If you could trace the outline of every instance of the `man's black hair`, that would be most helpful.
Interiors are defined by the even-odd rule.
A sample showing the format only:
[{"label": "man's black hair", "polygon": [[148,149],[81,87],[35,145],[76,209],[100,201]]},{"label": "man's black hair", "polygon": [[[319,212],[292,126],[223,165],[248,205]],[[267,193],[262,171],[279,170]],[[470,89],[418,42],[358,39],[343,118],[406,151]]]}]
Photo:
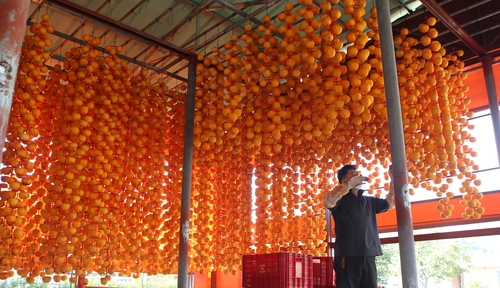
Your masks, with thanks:
[{"label": "man's black hair", "polygon": [[342,179],[346,176],[349,170],[356,170],[356,166],[354,165],[349,164],[344,166],[338,171],[337,176],[338,179],[340,183],[342,183]]}]

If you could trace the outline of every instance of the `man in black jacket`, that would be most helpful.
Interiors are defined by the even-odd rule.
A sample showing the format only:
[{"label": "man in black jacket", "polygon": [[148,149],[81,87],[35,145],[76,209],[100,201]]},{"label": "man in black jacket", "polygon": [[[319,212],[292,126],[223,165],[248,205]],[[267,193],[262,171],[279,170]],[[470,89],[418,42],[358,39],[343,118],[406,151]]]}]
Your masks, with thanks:
[{"label": "man in black jacket", "polygon": [[382,254],[376,218],[376,214],[384,212],[394,207],[394,195],[391,168],[389,172],[391,179],[390,191],[385,200],[363,195],[365,191],[359,188],[369,178],[359,175],[354,165],[347,165],[338,170],[338,179],[341,184],[327,193],[323,202],[333,215],[335,226],[334,268],[336,275],[336,284],[338,288],[377,288],[377,272],[374,258]]}]

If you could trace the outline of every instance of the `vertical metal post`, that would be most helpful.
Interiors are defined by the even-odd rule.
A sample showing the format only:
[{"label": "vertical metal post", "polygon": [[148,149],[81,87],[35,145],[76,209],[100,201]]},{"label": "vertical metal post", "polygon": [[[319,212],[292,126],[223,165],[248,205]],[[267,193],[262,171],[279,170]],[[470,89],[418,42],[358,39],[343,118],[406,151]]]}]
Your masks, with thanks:
[{"label": "vertical metal post", "polygon": [[215,288],[217,287],[216,283],[217,285],[217,271],[212,271],[211,274],[211,284],[210,288]]},{"label": "vertical metal post", "polygon": [[77,277],[77,283],[75,283],[75,287],[78,288],[84,288],[85,286],[86,285],[82,282],[84,281],[81,281],[82,277],[78,276]]},{"label": "vertical metal post", "polygon": [[179,245],[178,274],[178,288],[189,288],[188,273],[188,248],[190,225],[190,204],[192,177],[192,165],[193,149],[194,127],[195,94],[196,84],[196,72],[197,60],[196,56],[190,56],[189,59],[187,96],[186,105],[186,119],[185,124],[184,147],[183,172],[182,186],[180,228]]},{"label": "vertical metal post", "polygon": [[26,25],[25,24],[28,17],[28,12],[31,0],[0,0],[0,91],[0,164],[2,161],[5,143],[12,101],[21,52],[22,44],[24,38]]},{"label": "vertical metal post", "polygon": [[188,276],[188,286],[189,288],[193,288],[194,286],[194,273],[189,273]]},{"label": "vertical metal post", "polygon": [[196,29],[195,34],[196,36],[194,45],[196,46],[199,45],[199,39],[200,23],[200,18],[199,13],[196,17]]},{"label": "vertical metal post", "polygon": [[497,157],[499,166],[500,168],[500,120],[498,100],[496,90],[493,70],[492,69],[492,60],[491,56],[481,57],[481,59],[487,91],[489,105],[490,109],[496,145]]},{"label": "vertical metal post", "polygon": [[331,217],[332,219],[331,212],[327,209],[325,209],[325,217],[326,223],[325,228],[327,233],[326,234],[326,239],[325,239],[328,244],[327,248],[327,256],[331,257],[332,255],[332,249],[330,245],[331,245],[332,241],[332,224]]},{"label": "vertical metal post", "polygon": [[392,27],[390,19],[390,13],[389,0],[376,0],[381,44],[385,89],[387,99],[388,119],[391,148],[391,152],[393,167],[394,185],[398,231],[403,287],[408,288],[418,287],[418,279],[416,263],[411,210],[408,187],[408,180],[401,108],[393,40]]}]

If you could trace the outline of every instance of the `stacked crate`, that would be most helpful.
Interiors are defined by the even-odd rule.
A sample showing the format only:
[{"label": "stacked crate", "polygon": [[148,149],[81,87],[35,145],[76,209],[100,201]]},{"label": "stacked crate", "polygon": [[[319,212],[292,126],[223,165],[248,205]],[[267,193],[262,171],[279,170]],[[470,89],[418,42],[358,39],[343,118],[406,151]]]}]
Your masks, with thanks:
[{"label": "stacked crate", "polygon": [[335,275],[333,265],[333,257],[313,257],[313,288],[335,288]]},{"label": "stacked crate", "polygon": [[312,275],[313,273],[312,256],[295,253],[271,253],[269,254],[243,255],[243,261],[242,282],[243,288],[313,288],[313,282]]}]

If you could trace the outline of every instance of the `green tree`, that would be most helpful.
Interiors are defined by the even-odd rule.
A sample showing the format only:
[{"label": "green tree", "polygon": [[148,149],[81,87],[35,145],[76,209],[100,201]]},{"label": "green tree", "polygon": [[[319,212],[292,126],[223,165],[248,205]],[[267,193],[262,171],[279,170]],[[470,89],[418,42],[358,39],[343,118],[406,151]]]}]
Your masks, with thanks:
[{"label": "green tree", "polygon": [[20,277],[18,276],[14,276],[5,280],[0,280],[0,288],[21,287],[23,287],[26,285],[26,281]]},{"label": "green tree", "polygon": [[49,286],[45,283],[43,283],[41,277],[37,277],[35,283],[31,284],[27,284],[26,279],[23,278],[17,275],[13,275],[15,276],[9,278],[5,280],[0,280],[0,288],[28,288],[26,287],[33,288],[45,288]]},{"label": "green tree", "polygon": [[[106,286],[114,287],[133,288],[177,288],[177,275],[151,275],[141,274],[139,278],[125,277],[121,277],[117,275],[113,276]],[[89,281],[89,286],[103,286],[100,282],[101,276],[95,273],[86,277]]]},{"label": "green tree", "polygon": [[396,244],[387,244],[382,246],[383,255],[376,257],[377,272],[378,284],[381,285],[388,285],[389,277],[393,276],[397,276],[397,271],[399,271],[399,266],[397,266],[397,259],[399,259],[399,255],[398,248]]},{"label": "green tree", "polygon": [[[466,245],[456,240],[440,240],[438,241],[424,241],[415,243],[415,249],[417,266],[417,270],[419,281],[419,287],[423,288],[427,288],[430,280],[438,281],[451,279],[459,274],[467,271],[471,262],[470,251]],[[383,250],[389,259],[381,256],[378,262],[385,262],[377,265],[380,283],[385,285],[387,277],[396,276],[401,277],[400,268],[400,264],[398,247],[392,247],[396,250],[393,254],[388,245],[383,245]],[[385,264],[388,260],[396,265]]]},{"label": "green tree", "polygon": [[441,241],[433,241],[417,242],[415,246],[419,281],[422,288],[427,288],[430,279],[442,280],[451,279],[458,274],[465,272],[469,268],[471,261],[469,250],[465,245],[455,240],[443,240]]},{"label": "green tree", "polygon": [[488,288],[487,285],[480,283],[476,281],[477,282],[473,282],[470,287],[471,288]]}]

